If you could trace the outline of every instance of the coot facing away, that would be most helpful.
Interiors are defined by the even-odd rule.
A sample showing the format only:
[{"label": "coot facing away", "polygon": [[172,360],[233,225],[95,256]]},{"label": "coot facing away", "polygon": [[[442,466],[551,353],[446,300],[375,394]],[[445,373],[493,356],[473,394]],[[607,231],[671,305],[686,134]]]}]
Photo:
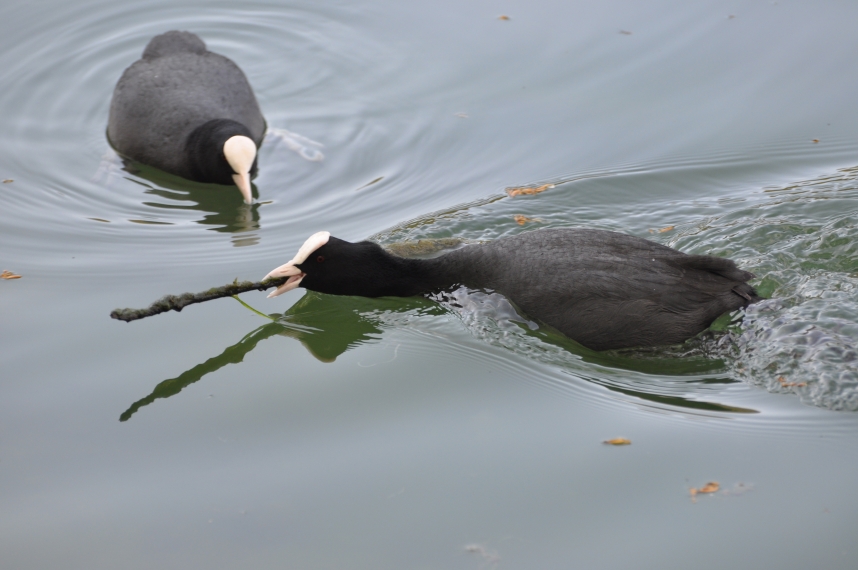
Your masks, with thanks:
[{"label": "coot facing away", "polygon": [[690,255],[641,238],[608,231],[588,229],[544,229],[468,246],[433,259],[410,259],[394,256],[373,242],[348,243],[322,231],[310,237],[292,260],[269,273],[266,277],[289,277],[288,281],[268,296],[276,296],[299,286],[327,294],[366,296],[411,296],[443,290],[460,285],[502,293],[526,315],[551,326],[586,347],[597,351],[679,343],[706,329],[721,314],[745,307],[760,299],[747,281],[755,276],[738,268],[732,260],[710,256]]},{"label": "coot facing away", "polygon": [[126,69],[116,85],[110,107],[107,138],[120,155],[193,181],[237,186],[248,204],[252,201],[250,180],[257,170],[257,152],[266,130],[266,124],[246,76],[234,62],[224,56],[208,51],[204,42],[196,35],[183,31],[170,31],[155,37],[148,43],[140,59]]}]

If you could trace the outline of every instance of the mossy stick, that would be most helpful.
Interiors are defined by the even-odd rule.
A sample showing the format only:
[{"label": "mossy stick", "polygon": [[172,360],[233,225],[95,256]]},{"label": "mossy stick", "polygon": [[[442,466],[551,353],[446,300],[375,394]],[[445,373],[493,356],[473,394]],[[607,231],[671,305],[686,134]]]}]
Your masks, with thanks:
[{"label": "mossy stick", "polygon": [[261,291],[281,285],[289,278],[283,277],[254,282],[248,281],[240,282],[236,279],[233,283],[198,293],[186,293],[179,295],[166,295],[146,308],[142,309],[117,309],[111,312],[111,318],[129,322],[173,310],[179,312],[184,308],[189,305],[226,297],[230,297],[242,293],[255,290]]}]

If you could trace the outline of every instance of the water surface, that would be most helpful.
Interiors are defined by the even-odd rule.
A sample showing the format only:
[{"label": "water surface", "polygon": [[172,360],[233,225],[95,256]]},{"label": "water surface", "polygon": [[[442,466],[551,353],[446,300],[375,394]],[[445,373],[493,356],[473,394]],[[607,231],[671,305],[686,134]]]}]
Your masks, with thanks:
[{"label": "water surface", "polygon": [[[855,7],[848,3],[754,2],[444,2],[420,6],[393,2],[60,2],[43,0],[0,8],[0,126],[0,266],[23,277],[0,282],[3,329],[0,356],[0,548],[6,566],[17,568],[649,568],[856,567],[858,391],[858,144]],[[114,307],[143,306],[164,294],[201,290],[233,280],[256,278],[288,260],[308,235],[323,229],[349,241],[370,237],[387,246],[423,240],[481,241],[545,227],[598,227],[646,237],[690,253],[729,256],[751,272],[769,299],[681,346],[598,354],[536,326],[495,295],[459,290],[436,300],[335,298],[296,291],[272,301],[257,293],[242,296],[266,318],[229,299],[126,325],[107,318]],[[310,162],[272,138],[261,149],[257,204],[247,207],[236,191],[192,183],[118,160],[104,137],[114,82],[154,35],[170,29],[190,29],[245,70],[270,125],[318,141],[325,160]],[[509,197],[507,188],[547,186],[539,195]],[[689,490],[717,480],[720,492],[693,498]],[[610,448],[601,441],[622,435],[632,446]]]}]

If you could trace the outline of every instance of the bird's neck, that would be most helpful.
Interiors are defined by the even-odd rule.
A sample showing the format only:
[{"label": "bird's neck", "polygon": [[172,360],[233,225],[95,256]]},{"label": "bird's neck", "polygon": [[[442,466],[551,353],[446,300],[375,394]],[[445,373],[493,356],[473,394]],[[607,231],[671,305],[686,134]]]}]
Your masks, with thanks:
[{"label": "bird's neck", "polygon": [[434,258],[426,259],[404,258],[387,253],[389,272],[385,271],[384,278],[380,283],[384,283],[384,296],[411,296],[429,293],[451,288],[464,283],[468,274],[466,265],[456,251]]},{"label": "bird's neck", "polygon": [[[251,133],[243,124],[227,119],[215,119],[207,122],[194,129],[188,136],[185,143],[186,160],[190,167],[192,179],[201,182],[229,185],[233,184],[233,170],[224,157],[224,143],[230,138],[237,135],[245,136],[252,139]],[[251,175],[256,174],[256,160],[251,169]]]}]

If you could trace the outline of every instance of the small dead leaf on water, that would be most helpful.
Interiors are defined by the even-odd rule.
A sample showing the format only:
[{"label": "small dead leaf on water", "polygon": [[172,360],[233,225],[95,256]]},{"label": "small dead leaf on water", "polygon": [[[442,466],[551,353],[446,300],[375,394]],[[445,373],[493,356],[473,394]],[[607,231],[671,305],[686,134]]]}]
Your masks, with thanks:
[{"label": "small dead leaf on water", "polygon": [[820,142],[819,139],[812,139],[813,144],[814,143],[818,143]]},{"label": "small dead leaf on water", "polygon": [[506,15],[502,15],[498,16],[498,18],[499,20],[508,21],[510,20],[510,17]]},{"label": "small dead leaf on water", "polygon": [[550,188],[554,188],[554,184],[546,184],[541,186],[535,187],[514,187],[506,189],[506,193],[511,197],[522,195],[532,195],[540,193]]},{"label": "small dead leaf on water", "polygon": [[804,387],[807,385],[806,382],[788,382],[783,376],[779,376],[777,380],[783,387]]},{"label": "small dead leaf on water", "polygon": [[672,225],[659,229],[651,229],[650,228],[649,233],[664,233],[672,230],[676,227]]},{"label": "small dead leaf on water", "polygon": [[629,445],[631,444],[631,440],[624,438],[615,438],[603,441],[603,444],[618,446]]},{"label": "small dead leaf on water", "polygon": [[16,274],[7,270],[5,270],[1,273],[0,274],[0,278],[7,280],[20,279],[21,275]]},{"label": "small dead leaf on water", "polygon": [[707,482],[703,487],[699,488],[691,488],[689,492],[693,500],[699,494],[709,494],[716,493],[720,488],[720,484],[716,482]]},{"label": "small dead leaf on water", "polygon": [[12,179],[4,179],[3,182],[5,184],[11,183],[15,181]]},{"label": "small dead leaf on water", "polygon": [[542,222],[542,220],[538,218],[532,218],[519,214],[513,216],[513,218],[518,225],[523,225],[530,222]]}]

